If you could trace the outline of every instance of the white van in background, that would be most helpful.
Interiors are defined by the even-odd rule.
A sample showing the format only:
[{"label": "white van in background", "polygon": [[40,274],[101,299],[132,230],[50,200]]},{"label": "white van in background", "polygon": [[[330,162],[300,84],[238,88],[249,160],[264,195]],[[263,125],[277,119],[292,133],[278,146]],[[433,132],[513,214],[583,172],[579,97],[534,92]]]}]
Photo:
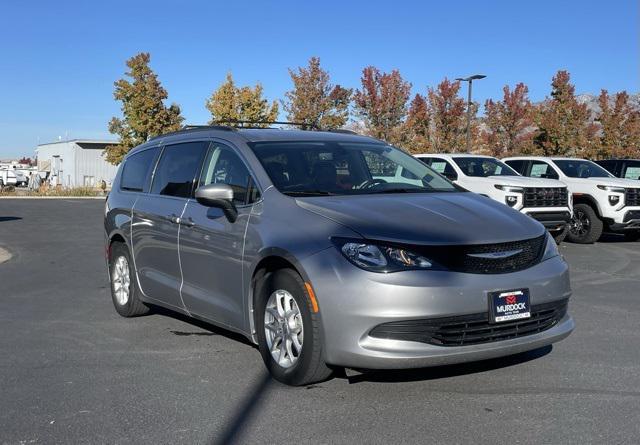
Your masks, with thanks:
[{"label": "white van in background", "polygon": [[13,169],[4,169],[0,170],[0,187],[3,187],[9,185],[15,186],[17,183],[17,178],[15,173]]}]

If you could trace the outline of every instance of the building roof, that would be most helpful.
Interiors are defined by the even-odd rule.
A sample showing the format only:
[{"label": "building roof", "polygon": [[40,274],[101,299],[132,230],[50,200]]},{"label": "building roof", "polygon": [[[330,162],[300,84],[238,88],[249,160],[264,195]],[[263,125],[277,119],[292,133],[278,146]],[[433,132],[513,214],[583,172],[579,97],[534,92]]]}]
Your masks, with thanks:
[{"label": "building roof", "polygon": [[[113,144],[117,144],[119,141],[111,140],[105,140],[83,139],[72,139],[70,140],[65,140],[57,141],[46,143],[38,144],[38,148],[39,147],[50,145],[64,144],[69,143],[73,143],[77,144],[83,148],[100,148],[97,145],[102,146]],[[97,147],[92,147],[91,145],[95,145]]]}]

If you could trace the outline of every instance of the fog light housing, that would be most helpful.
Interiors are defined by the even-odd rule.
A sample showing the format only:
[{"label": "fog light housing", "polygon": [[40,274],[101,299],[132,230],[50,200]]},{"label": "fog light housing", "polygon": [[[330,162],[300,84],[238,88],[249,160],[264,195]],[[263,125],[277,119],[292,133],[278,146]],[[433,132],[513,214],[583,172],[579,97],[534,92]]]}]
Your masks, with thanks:
[{"label": "fog light housing", "polygon": [[610,205],[614,206],[618,204],[620,201],[620,196],[618,195],[609,195],[608,199],[610,204]]},{"label": "fog light housing", "polygon": [[517,196],[506,196],[505,198],[505,202],[508,206],[513,207],[516,205],[518,198]]}]

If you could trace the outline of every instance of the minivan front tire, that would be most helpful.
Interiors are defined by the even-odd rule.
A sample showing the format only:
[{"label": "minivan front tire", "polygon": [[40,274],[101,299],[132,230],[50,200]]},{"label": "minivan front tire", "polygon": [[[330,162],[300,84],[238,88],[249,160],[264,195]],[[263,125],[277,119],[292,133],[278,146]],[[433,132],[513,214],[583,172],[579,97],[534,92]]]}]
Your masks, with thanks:
[{"label": "minivan front tire", "polygon": [[123,242],[115,242],[111,244],[110,252],[109,271],[111,286],[112,301],[117,312],[124,317],[133,317],[147,314],[150,309],[140,299],[140,294],[128,247]]},{"label": "minivan front tire", "polygon": [[291,386],[301,386],[326,380],[331,376],[332,371],[323,361],[320,321],[304,282],[298,273],[291,269],[286,268],[267,273],[256,285],[255,323],[260,353],[267,368],[275,380]]}]

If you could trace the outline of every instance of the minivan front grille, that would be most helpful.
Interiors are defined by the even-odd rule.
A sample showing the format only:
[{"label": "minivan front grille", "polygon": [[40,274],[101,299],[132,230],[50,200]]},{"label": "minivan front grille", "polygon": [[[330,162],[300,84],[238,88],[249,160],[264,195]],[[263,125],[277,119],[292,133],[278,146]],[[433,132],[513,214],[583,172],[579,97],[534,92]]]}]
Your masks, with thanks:
[{"label": "minivan front grille", "polygon": [[567,188],[563,187],[553,187],[549,188],[524,188],[524,207],[568,207],[568,195]]},{"label": "minivan front grille", "polygon": [[526,336],[542,332],[556,325],[567,313],[568,299],[542,304],[532,305],[530,318],[495,324],[489,323],[488,312],[457,316],[400,321],[385,323],[374,327],[368,334],[372,337],[386,339],[420,342],[440,346],[462,346],[493,342]]},{"label": "minivan front grille", "polygon": [[640,206],[640,188],[629,188],[625,189],[625,205],[628,206]]},{"label": "minivan front grille", "polygon": [[474,245],[456,245],[421,247],[414,249],[451,271],[478,274],[495,274],[516,272],[533,266],[539,262],[545,246],[546,234],[532,239],[502,243]]}]

